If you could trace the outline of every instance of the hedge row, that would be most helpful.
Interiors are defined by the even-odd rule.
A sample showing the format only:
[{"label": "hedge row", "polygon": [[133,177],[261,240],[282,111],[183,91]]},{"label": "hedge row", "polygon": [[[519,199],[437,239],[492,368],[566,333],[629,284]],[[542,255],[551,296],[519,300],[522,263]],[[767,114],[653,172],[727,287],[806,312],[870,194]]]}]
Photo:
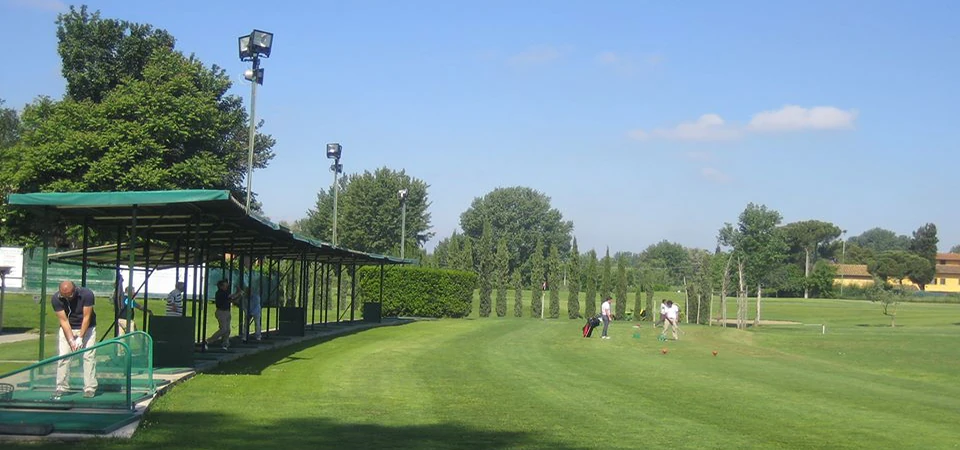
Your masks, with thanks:
[{"label": "hedge row", "polygon": [[[472,272],[409,266],[388,266],[383,269],[383,293],[382,316],[399,316],[460,318],[470,314],[473,301],[473,293],[477,285],[478,276]],[[367,267],[358,269],[358,294],[361,301],[376,302],[380,297],[380,267]]]}]

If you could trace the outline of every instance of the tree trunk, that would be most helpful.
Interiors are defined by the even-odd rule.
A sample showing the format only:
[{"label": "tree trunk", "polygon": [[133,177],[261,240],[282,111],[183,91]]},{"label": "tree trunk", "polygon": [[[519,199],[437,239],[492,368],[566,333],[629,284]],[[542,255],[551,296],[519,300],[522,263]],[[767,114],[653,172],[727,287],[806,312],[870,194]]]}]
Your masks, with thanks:
[{"label": "tree trunk", "polygon": [[810,272],[810,250],[807,248],[805,248],[805,268],[804,299],[809,299],[809,289],[808,285]]},{"label": "tree trunk", "polygon": [[761,303],[762,285],[758,284],[757,288],[756,307],[756,313],[754,321],[754,327],[759,326],[761,318]]},{"label": "tree trunk", "polygon": [[713,292],[711,288],[711,290],[709,299],[708,312],[708,326],[712,326],[713,318],[712,314],[713,312]]},{"label": "tree trunk", "polygon": [[739,276],[737,311],[737,329],[746,329],[746,295],[747,297],[744,275],[744,264],[742,259],[738,257],[738,278]]},{"label": "tree trunk", "polygon": [[698,292],[697,295],[697,312],[695,320],[698,325],[700,322],[700,317],[701,303],[702,293]]},{"label": "tree trunk", "polygon": [[733,255],[731,254],[726,264],[725,264],[720,296],[721,305],[721,326],[726,328],[727,318],[727,294],[729,286],[730,272],[730,267],[733,260]]},{"label": "tree trunk", "polygon": [[686,313],[684,316],[684,323],[689,323],[689,292],[688,287],[686,281],[685,274],[683,277],[684,294],[685,298],[685,304],[684,306]]}]

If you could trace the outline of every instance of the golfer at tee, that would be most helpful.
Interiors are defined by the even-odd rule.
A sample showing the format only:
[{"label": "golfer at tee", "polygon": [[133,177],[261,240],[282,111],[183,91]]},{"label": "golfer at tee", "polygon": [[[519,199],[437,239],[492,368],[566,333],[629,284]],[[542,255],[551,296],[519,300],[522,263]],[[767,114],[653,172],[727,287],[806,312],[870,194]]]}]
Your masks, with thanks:
[{"label": "golfer at tee", "polygon": [[672,327],[672,333],[674,340],[679,340],[677,324],[679,313],[679,307],[671,301],[667,301],[667,306],[665,314],[665,318],[663,334],[666,335],[668,327]]},{"label": "golfer at tee", "polygon": [[614,300],[608,296],[602,304],[601,307],[601,313],[603,324],[602,334],[601,338],[604,339],[611,339],[607,334],[609,324],[613,317],[611,309],[611,304]]},{"label": "golfer at tee", "polygon": [[664,323],[665,319],[666,310],[667,310],[666,300],[662,298],[660,307],[660,311],[658,319],[654,324],[655,329],[660,326]]}]

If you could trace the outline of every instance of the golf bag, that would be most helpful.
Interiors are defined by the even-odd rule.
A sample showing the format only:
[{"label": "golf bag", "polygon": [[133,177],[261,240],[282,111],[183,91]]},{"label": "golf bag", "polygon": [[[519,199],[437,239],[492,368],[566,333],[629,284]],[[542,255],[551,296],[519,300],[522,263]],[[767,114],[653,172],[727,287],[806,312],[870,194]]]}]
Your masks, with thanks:
[{"label": "golf bag", "polygon": [[595,328],[600,325],[601,321],[598,316],[594,316],[587,319],[587,321],[583,328],[583,337],[591,337],[594,329]]}]

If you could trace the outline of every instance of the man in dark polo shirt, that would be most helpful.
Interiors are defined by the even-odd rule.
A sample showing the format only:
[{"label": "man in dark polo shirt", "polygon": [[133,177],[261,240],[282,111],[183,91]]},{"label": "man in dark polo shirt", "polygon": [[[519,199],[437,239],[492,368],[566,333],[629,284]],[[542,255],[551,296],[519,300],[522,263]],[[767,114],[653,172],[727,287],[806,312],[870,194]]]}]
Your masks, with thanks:
[{"label": "man in dark polo shirt", "polygon": [[[77,287],[73,281],[62,281],[59,286],[58,292],[52,295],[51,302],[59,322],[61,330],[58,341],[58,350],[60,356],[85,348],[92,346],[96,343],[96,315],[94,311],[94,295],[92,291],[84,287]],[[98,385],[96,377],[95,351],[91,350],[83,353],[83,377],[84,381],[83,394],[84,398],[91,398],[95,395]],[[53,398],[59,400],[62,394],[69,390],[69,367],[70,359],[65,358],[58,361],[56,390]]]},{"label": "man in dark polo shirt", "polygon": [[227,280],[222,280],[217,283],[218,290],[215,295],[215,303],[216,307],[215,316],[218,322],[219,328],[217,332],[206,340],[203,345],[205,351],[208,345],[207,344],[221,340],[221,348],[226,351],[230,345],[231,305],[233,302],[229,291],[231,283]]}]

